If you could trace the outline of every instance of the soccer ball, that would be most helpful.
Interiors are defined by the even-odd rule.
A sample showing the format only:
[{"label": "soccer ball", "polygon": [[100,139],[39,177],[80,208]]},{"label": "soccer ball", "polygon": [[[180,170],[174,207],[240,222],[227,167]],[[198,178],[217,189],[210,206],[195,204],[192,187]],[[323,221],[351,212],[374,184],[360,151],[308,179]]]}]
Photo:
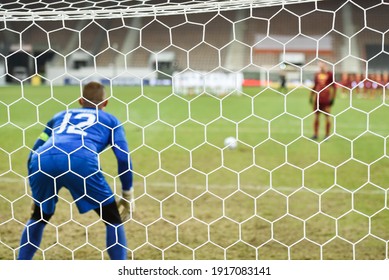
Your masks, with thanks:
[{"label": "soccer ball", "polygon": [[225,138],[224,142],[224,146],[230,149],[236,149],[238,144],[236,139],[234,137],[230,136],[230,137]]}]

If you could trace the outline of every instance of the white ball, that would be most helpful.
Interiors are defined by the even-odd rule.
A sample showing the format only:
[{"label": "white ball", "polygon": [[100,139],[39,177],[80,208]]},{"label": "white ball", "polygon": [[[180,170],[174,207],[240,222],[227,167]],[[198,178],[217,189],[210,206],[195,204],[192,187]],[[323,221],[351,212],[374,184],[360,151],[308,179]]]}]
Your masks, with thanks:
[{"label": "white ball", "polygon": [[238,143],[236,139],[235,138],[231,136],[232,137],[229,137],[225,138],[224,142],[224,146],[230,149],[234,149],[237,148]]}]

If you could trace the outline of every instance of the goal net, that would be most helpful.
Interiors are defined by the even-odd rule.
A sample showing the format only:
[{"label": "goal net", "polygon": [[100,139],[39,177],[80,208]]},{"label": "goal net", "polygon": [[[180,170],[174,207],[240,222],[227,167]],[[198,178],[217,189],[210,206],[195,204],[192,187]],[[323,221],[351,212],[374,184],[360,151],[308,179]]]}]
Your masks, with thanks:
[{"label": "goal net", "polygon": [[[389,187],[388,126],[389,47],[388,24],[389,4],[379,0],[349,0],[335,1],[283,0],[273,1],[251,0],[199,1],[195,0],[93,1],[29,1],[1,1],[0,11],[0,259],[16,259],[20,246],[20,236],[29,217],[32,200],[26,167],[26,161],[34,143],[50,118],[59,111],[77,107],[83,85],[91,80],[105,84],[109,98],[107,110],[119,118],[126,132],[133,164],[136,210],[124,225],[128,239],[127,250],[130,259],[146,260],[331,259],[388,259],[389,225],[388,191]],[[107,259],[104,225],[95,213],[79,214],[70,194],[64,189],[59,192],[57,211],[46,227],[41,245],[36,254],[35,259]],[[108,149],[99,155],[103,172],[117,197],[121,197],[121,187],[112,151]],[[335,88],[336,96],[331,107],[314,107],[313,93],[323,97],[328,87]],[[325,65],[332,80],[324,89],[314,90],[320,65]]]}]

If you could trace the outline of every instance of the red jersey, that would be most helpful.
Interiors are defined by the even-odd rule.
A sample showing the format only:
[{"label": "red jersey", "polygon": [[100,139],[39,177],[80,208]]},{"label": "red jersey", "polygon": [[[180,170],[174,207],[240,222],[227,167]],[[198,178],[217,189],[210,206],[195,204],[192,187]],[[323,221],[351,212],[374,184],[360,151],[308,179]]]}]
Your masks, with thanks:
[{"label": "red jersey", "polygon": [[318,92],[319,103],[330,103],[332,97],[331,92],[331,90],[334,90],[333,75],[334,74],[330,71],[326,71],[328,72],[320,72],[315,75],[314,85],[313,89],[317,94]]},{"label": "red jersey", "polygon": [[351,80],[349,74],[345,73],[343,75],[342,73],[341,81],[341,85],[350,89],[352,87],[351,84]]}]

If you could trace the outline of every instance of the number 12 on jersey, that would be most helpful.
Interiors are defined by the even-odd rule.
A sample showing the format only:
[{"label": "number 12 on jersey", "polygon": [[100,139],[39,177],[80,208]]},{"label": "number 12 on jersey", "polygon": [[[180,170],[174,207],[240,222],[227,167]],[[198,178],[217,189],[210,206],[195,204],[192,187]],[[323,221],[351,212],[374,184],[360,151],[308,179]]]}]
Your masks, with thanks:
[{"label": "number 12 on jersey", "polygon": [[[61,124],[56,132],[58,134],[64,133],[71,134],[78,134],[84,136],[88,134],[83,130],[90,126],[94,124],[96,119],[96,115],[95,114],[87,113],[80,113],[74,114],[69,112],[65,114]],[[71,120],[75,120],[73,121],[71,123]]]}]

